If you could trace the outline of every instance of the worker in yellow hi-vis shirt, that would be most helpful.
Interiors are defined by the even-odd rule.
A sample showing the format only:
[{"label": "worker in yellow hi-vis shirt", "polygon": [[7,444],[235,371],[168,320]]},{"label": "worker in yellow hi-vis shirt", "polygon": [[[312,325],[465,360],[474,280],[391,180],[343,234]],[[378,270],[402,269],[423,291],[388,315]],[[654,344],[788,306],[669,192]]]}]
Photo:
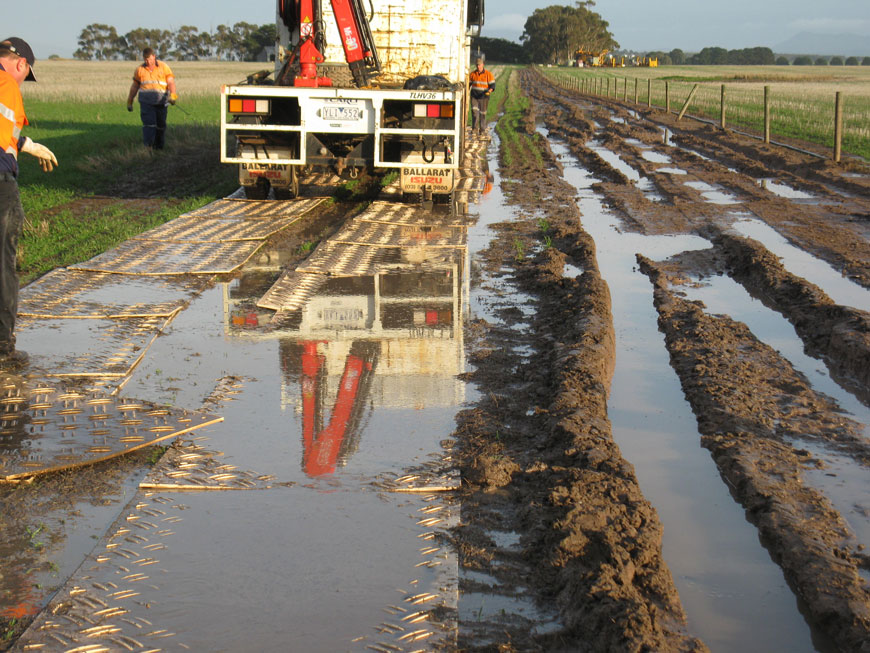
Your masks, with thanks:
[{"label": "worker in yellow hi-vis shirt", "polygon": [[170,68],[165,62],[157,60],[153,49],[146,47],[143,51],[143,63],[135,71],[127,100],[127,111],[133,111],[133,101],[137,94],[140,106],[140,115],[143,126],[143,141],[146,147],[157,149],[164,149],[168,104],[175,104],[177,97],[175,78]]}]

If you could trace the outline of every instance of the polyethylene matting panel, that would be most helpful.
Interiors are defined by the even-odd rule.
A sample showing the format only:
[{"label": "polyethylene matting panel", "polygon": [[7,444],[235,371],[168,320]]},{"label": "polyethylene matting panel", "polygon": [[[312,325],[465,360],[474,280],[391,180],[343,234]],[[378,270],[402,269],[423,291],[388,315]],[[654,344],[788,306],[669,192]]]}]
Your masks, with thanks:
[{"label": "polyethylene matting panel", "polygon": [[412,247],[419,246],[432,248],[449,247],[457,247],[463,245],[466,239],[466,234],[463,228],[457,227],[434,225],[405,225],[389,224],[355,220],[343,228],[331,238],[331,242],[380,247]]},{"label": "polyethylene matting panel", "polygon": [[369,274],[374,261],[391,257],[388,248],[383,248],[354,244],[337,243],[332,241],[325,241],[318,246],[312,255],[297,268],[297,272],[349,277]]},{"label": "polyethylene matting panel", "polygon": [[[114,320],[93,319],[83,320],[22,318],[16,326],[17,346],[31,353],[29,367],[44,370],[48,377],[123,377],[130,373],[142,358],[153,341],[172,318],[156,317],[152,318],[134,318]],[[75,344],[76,349],[71,348],[71,343]]]},{"label": "polyethylene matting panel", "polygon": [[468,220],[460,216],[437,215],[418,206],[398,204],[394,202],[374,202],[366,211],[354,218],[354,222],[364,222],[416,226],[467,226]]},{"label": "polyethylene matting panel", "polygon": [[165,242],[190,242],[194,243],[225,242],[253,240],[263,240],[292,224],[302,216],[252,219],[240,218],[208,218],[192,216],[182,216],[136,236],[135,240],[153,240]]},{"label": "polyethylene matting panel", "polygon": [[464,177],[459,180],[456,186],[455,191],[459,192],[480,191],[484,189],[486,181],[484,177],[477,176],[475,177]]},{"label": "polyethylene matting panel", "polygon": [[182,215],[181,217],[238,218],[250,220],[255,219],[278,219],[300,217],[320,204],[325,198],[300,198],[292,200],[272,201],[233,199],[220,199],[200,208]]},{"label": "polyethylene matting panel", "polygon": [[241,266],[263,245],[263,241],[240,241],[229,243],[167,243],[150,240],[129,240],[117,247],[82,263],[74,264],[71,269],[87,270],[135,275],[227,274]]},{"label": "polyethylene matting panel", "polygon": [[290,271],[281,276],[257,303],[257,307],[278,311],[292,311],[303,307],[326,282],[328,277],[322,274],[307,274],[294,271]]},{"label": "polyethylene matting panel", "polygon": [[184,307],[209,284],[209,279],[202,277],[144,277],[130,278],[115,274],[64,269],[58,269],[50,272],[21,290],[18,311],[19,316],[83,319],[147,317],[169,317]]},{"label": "polyethylene matting panel", "polygon": [[139,449],[222,420],[220,417],[158,406],[133,399],[114,397],[99,393],[86,393],[6,374],[0,377],[0,481],[10,481],[43,473],[94,463]]}]

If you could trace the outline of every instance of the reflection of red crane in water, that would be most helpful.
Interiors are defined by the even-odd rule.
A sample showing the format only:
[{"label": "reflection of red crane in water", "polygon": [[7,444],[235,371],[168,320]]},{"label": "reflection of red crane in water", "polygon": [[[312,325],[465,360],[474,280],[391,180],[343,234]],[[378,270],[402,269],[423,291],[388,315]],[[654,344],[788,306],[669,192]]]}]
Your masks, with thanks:
[{"label": "reflection of red crane in water", "polygon": [[304,341],[301,359],[301,376],[303,419],[303,469],[309,476],[320,476],[334,473],[340,455],[348,446],[348,438],[359,428],[377,356],[377,343],[355,341],[346,359],[344,369],[329,424],[323,429],[323,387],[325,383],[325,369],[326,357],[317,351],[318,341]]}]

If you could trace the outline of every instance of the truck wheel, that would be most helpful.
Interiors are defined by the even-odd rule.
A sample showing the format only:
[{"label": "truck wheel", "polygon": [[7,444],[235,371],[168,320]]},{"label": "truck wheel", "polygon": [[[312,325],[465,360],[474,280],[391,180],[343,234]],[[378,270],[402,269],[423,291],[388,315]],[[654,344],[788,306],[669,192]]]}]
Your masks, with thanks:
[{"label": "truck wheel", "polygon": [[273,187],[274,195],[276,200],[286,200],[295,199],[299,194],[299,176],[297,170],[297,166],[290,166],[290,184],[286,187]]},{"label": "truck wheel", "polygon": [[270,186],[269,181],[262,177],[259,177],[255,185],[251,186],[244,186],[245,195],[248,200],[263,200],[267,199]]}]

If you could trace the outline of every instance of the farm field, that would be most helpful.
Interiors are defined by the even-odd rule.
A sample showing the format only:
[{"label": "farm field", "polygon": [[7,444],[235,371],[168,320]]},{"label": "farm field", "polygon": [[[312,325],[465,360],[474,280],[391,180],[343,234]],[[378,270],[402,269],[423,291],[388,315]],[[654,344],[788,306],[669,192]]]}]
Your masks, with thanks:
[{"label": "farm field", "polygon": [[638,103],[663,108],[666,100],[665,81],[669,84],[671,110],[678,113],[695,84],[699,87],[687,112],[717,122],[720,118],[722,84],[727,88],[727,122],[732,128],[748,130],[756,134],[763,133],[763,106],[765,85],[770,87],[771,135],[822,152],[830,153],[834,136],[835,93],[841,92],[843,102],[843,151],[866,159],[870,158],[870,67],[854,66],[664,66],[655,68],[632,67],[618,68],[545,68],[547,75],[575,80],[593,78],[613,81],[613,87],[606,86],[614,97],[634,99],[637,85]]},{"label": "farm field", "polygon": [[[215,84],[239,80],[250,65],[178,68],[182,112],[170,113],[170,148],[153,157],[139,146],[139,116],[124,109],[129,63],[85,67],[113,89],[96,102],[27,96],[32,136],[59,154],[57,177],[24,167],[22,190],[32,226],[23,243],[51,273],[24,286],[18,336],[32,363],[22,374],[4,374],[6,418],[0,437],[0,527],[0,650],[287,650],[322,651],[748,651],[800,653],[861,650],[870,637],[870,312],[870,169],[863,160],[833,162],[624,99],[580,92],[559,83],[560,69],[500,67],[487,136],[467,139],[462,192],[431,206],[403,199],[392,175],[343,179],[328,170],[306,170],[297,200],[244,201],[233,173],[217,165]],[[104,457],[116,428],[126,443],[141,435],[121,412],[157,419],[156,433],[204,425],[124,455],[29,476],[23,472],[78,452]],[[55,62],[58,78],[69,78],[76,62]],[[38,435],[61,432],[54,451]],[[28,407],[19,394],[30,387],[39,401]]]}]

